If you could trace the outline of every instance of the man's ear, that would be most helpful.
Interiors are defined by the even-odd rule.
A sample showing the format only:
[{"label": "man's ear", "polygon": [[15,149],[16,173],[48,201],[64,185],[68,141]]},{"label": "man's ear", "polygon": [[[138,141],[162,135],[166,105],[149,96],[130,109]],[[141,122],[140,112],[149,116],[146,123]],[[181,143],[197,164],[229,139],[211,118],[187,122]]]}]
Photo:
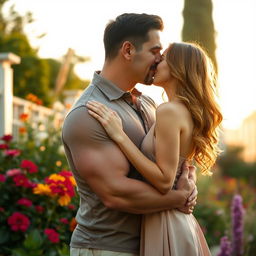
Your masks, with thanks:
[{"label": "man's ear", "polygon": [[131,60],[133,55],[134,55],[135,51],[136,51],[134,46],[131,42],[127,41],[123,42],[121,49],[121,52],[124,58],[128,60]]}]

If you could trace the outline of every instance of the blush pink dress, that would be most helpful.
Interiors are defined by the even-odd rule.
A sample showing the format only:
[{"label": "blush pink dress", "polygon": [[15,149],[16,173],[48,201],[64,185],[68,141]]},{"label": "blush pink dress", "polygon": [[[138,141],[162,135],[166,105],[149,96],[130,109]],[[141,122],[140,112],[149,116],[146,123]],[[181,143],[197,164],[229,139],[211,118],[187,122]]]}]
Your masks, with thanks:
[{"label": "blush pink dress", "polygon": [[[211,254],[203,233],[198,223],[192,214],[185,214],[177,210],[170,210],[144,215],[142,219],[140,250],[140,256],[209,256]],[[154,125],[145,137],[142,144],[141,149],[145,155],[153,161],[155,161],[154,129]],[[180,157],[176,178],[181,174],[181,166],[185,159]]]}]

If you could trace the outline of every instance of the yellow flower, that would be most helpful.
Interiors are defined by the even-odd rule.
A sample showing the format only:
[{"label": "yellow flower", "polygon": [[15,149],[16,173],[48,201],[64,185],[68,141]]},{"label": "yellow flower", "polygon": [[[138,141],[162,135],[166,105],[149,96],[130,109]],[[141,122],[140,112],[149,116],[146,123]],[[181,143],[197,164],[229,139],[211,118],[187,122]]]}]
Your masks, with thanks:
[{"label": "yellow flower", "polygon": [[66,193],[65,195],[61,196],[58,200],[59,205],[64,206],[68,205],[69,204],[71,200],[70,195],[69,197]]},{"label": "yellow flower", "polygon": [[33,188],[33,192],[34,194],[49,195],[51,194],[51,190],[49,186],[47,185],[41,184],[37,184],[37,186]]},{"label": "yellow flower", "polygon": [[57,174],[53,174],[49,176],[49,179],[56,182],[56,181],[60,181],[64,182],[65,181],[65,177],[62,176]]},{"label": "yellow flower", "polygon": [[76,182],[73,176],[70,176],[69,178],[73,186],[76,186]]}]

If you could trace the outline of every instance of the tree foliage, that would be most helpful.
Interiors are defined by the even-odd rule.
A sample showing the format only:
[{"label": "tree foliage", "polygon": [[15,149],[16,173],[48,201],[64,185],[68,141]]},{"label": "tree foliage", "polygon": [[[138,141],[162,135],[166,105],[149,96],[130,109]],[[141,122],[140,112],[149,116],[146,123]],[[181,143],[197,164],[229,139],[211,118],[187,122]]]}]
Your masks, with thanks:
[{"label": "tree foliage", "polygon": [[212,16],[212,12],[213,8],[212,4],[212,0],[185,0],[184,3],[183,15],[184,19],[184,23],[182,31],[182,41],[196,41],[207,51],[209,56],[212,60],[217,70],[217,63],[215,55],[216,44],[215,41],[215,33],[214,24]]},{"label": "tree foliage", "polygon": [[227,176],[244,180],[249,183],[252,187],[256,185],[255,171],[256,169],[256,163],[248,163],[243,160],[242,157],[243,148],[241,147],[232,146],[228,146],[224,153],[218,160],[218,165],[220,166],[222,174],[225,176]]},{"label": "tree foliage", "polygon": [[33,17],[31,12],[27,12],[24,16],[20,16],[15,10],[15,9],[14,5],[11,6],[6,15],[5,16],[3,11],[5,4],[10,0],[0,0],[0,33],[5,35],[8,34],[19,33],[24,34],[24,28],[26,24],[34,22],[33,21]]},{"label": "tree foliage", "polygon": [[[9,0],[0,0],[0,52],[11,52],[21,57],[21,64],[13,66],[14,72],[14,95],[25,98],[27,94],[32,93],[42,100],[44,105],[51,106],[52,101],[57,98],[52,97],[52,92],[55,86],[56,78],[61,66],[61,61],[53,59],[43,59],[38,56],[38,49],[34,49],[31,45],[27,36],[24,31],[25,26],[33,21],[32,13],[28,12],[23,16],[16,12],[14,6],[11,6],[8,11],[4,13],[4,6]],[[65,87],[65,89],[81,89],[88,85],[88,81],[83,81],[75,74],[73,69],[75,64],[83,60],[86,61],[89,59],[83,59],[76,56],[69,70]]]}]

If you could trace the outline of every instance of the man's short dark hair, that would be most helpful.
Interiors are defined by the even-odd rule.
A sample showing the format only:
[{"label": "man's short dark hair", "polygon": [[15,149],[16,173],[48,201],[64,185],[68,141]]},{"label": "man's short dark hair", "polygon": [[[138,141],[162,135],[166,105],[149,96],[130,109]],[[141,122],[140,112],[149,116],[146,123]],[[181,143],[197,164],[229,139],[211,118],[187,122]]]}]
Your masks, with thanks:
[{"label": "man's short dark hair", "polygon": [[111,21],[106,27],[104,33],[105,59],[109,59],[114,58],[117,54],[123,42],[127,40],[131,42],[135,46],[136,50],[139,50],[143,43],[149,40],[148,36],[148,32],[153,29],[163,31],[163,21],[159,16],[155,15],[130,13],[124,13],[124,14],[117,16],[115,20]]}]

